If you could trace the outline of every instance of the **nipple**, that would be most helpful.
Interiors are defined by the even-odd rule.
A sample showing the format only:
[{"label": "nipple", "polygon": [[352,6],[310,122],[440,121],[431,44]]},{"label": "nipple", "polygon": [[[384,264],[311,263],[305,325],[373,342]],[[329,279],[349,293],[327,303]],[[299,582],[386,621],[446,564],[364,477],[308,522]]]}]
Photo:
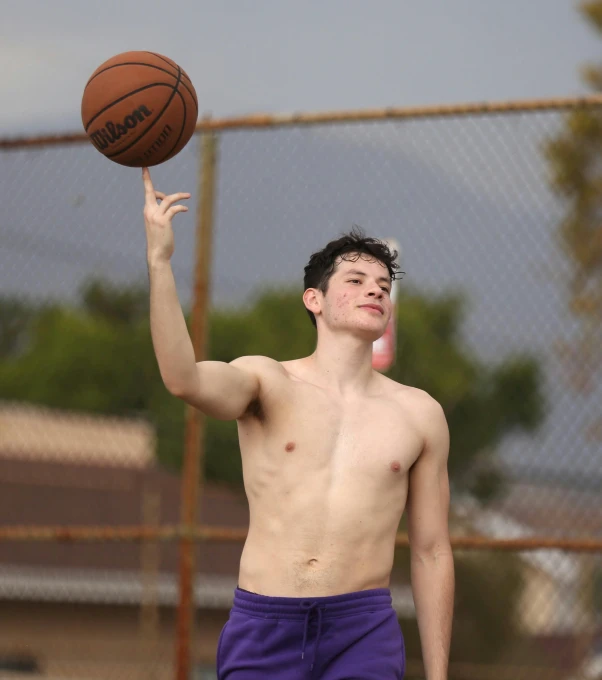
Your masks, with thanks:
[{"label": "nipple", "polygon": [[390,469],[394,472],[399,472],[401,468],[401,467],[400,463],[397,461],[393,461],[390,465]]},{"label": "nipple", "polygon": [[294,442],[288,442],[285,447],[285,449],[287,452],[291,452],[295,449],[295,445],[296,446]]}]

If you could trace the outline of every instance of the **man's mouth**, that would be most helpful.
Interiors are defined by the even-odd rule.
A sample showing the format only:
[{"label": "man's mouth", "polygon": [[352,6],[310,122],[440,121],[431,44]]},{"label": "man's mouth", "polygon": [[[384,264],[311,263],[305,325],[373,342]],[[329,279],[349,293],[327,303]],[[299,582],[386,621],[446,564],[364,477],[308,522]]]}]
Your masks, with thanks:
[{"label": "man's mouth", "polygon": [[359,306],[362,308],[369,309],[376,311],[382,315],[384,314],[384,312],[383,308],[377,305],[371,304],[365,304],[367,305],[363,305]]}]

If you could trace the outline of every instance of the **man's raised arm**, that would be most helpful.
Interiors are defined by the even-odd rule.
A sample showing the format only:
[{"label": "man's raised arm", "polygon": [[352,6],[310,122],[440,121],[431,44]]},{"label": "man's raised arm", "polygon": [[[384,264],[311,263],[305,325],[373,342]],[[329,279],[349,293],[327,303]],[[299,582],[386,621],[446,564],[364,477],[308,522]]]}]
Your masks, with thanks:
[{"label": "man's raised arm", "polygon": [[150,316],[152,340],[161,375],[166,388],[173,394],[212,417],[231,421],[242,416],[259,392],[259,378],[253,370],[254,358],[240,358],[230,364],[219,362],[196,362],[193,347],[179,300],[170,261],[174,251],[174,240],[171,220],[176,213],[187,211],[186,207],[176,203],[191,196],[187,193],[177,193],[168,196],[154,189],[148,169],[143,168],[143,177],[145,196],[144,216],[147,240],[147,254],[150,284]]}]

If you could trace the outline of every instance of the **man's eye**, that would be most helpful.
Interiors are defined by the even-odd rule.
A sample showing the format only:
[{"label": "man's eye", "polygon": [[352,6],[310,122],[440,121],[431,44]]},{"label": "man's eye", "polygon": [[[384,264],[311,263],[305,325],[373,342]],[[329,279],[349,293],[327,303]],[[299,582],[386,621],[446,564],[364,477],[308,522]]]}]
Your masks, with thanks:
[{"label": "man's eye", "polygon": [[390,292],[388,288],[386,287],[381,287],[382,290],[388,293]]}]

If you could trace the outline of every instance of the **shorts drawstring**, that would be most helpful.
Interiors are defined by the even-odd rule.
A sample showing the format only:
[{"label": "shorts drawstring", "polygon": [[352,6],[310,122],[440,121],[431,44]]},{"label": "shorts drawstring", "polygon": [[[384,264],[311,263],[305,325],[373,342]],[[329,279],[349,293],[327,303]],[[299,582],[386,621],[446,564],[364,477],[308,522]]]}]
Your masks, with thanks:
[{"label": "shorts drawstring", "polygon": [[309,602],[305,601],[300,604],[301,608],[306,610],[302,647],[301,654],[301,658],[304,659],[305,650],[310,619],[313,612],[317,610],[318,620],[318,626],[316,638],[314,646],[312,661],[310,667],[310,671],[313,670],[321,636],[322,628],[322,616],[323,612],[326,608],[325,606],[321,606],[316,602]]}]

